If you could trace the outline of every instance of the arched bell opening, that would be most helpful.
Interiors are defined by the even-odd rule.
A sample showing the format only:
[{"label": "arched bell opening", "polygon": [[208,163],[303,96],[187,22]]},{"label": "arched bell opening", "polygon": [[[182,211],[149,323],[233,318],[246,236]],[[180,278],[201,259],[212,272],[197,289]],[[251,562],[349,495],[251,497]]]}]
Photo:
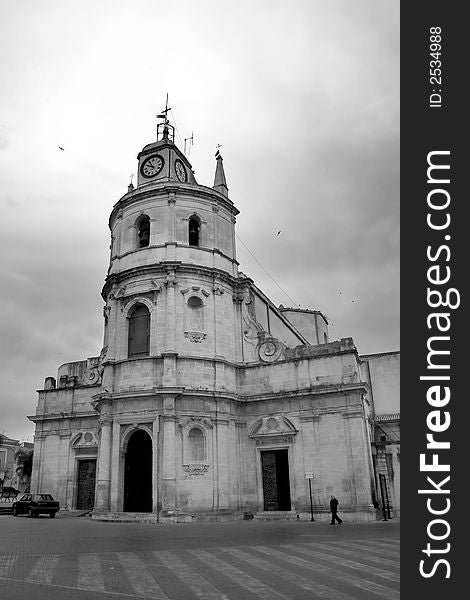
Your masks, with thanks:
[{"label": "arched bell opening", "polygon": [[150,242],[150,218],[146,215],[141,215],[137,220],[135,224],[137,237],[136,242],[136,247],[141,248],[149,246]]},{"label": "arched bell opening", "polygon": [[128,335],[128,358],[136,357],[148,356],[150,347],[150,314],[147,306],[139,303],[132,308],[129,314]]},{"label": "arched bell opening", "polygon": [[199,217],[196,215],[194,215],[189,218],[188,237],[189,245],[192,246],[196,246],[196,247],[200,246],[200,229],[201,223]]},{"label": "arched bell opening", "polygon": [[124,512],[152,512],[152,441],[149,435],[146,431],[139,429],[131,435],[127,444],[124,465]]}]

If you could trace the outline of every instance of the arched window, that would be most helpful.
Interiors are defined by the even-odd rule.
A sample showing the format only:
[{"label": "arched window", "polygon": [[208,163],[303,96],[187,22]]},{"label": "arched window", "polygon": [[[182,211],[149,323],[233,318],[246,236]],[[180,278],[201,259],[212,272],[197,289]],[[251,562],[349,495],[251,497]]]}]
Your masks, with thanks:
[{"label": "arched window", "polygon": [[196,462],[203,462],[205,459],[205,441],[203,432],[198,427],[194,427],[189,431],[188,438],[188,442],[189,460]]},{"label": "arched window", "polygon": [[189,321],[188,325],[189,330],[193,331],[204,332],[204,305],[202,299],[197,296],[192,296],[188,298],[187,304],[189,311]]},{"label": "arched window", "polygon": [[189,235],[188,237],[190,246],[200,246],[200,219],[195,215],[189,218]]},{"label": "arched window", "polygon": [[128,357],[149,356],[150,318],[149,311],[147,307],[141,304],[137,304],[133,309],[129,317],[128,344]]},{"label": "arched window", "polygon": [[141,248],[149,246],[150,240],[150,220],[147,215],[143,215],[136,221],[137,237],[137,247]]}]

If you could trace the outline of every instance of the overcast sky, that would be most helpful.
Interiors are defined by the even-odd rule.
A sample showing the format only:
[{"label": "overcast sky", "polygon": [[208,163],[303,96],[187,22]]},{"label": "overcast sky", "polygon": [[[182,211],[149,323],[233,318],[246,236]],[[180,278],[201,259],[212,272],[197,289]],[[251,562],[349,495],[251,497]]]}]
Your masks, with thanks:
[{"label": "overcast sky", "polygon": [[102,288],[109,260],[108,217],[113,205],[127,190],[130,173],[136,173],[136,155],[144,145],[155,140],[156,114],[163,108],[167,91],[180,138],[195,137],[189,158],[200,184],[213,185],[216,145],[221,143],[229,195],[240,211],[236,233],[288,296],[281,291],[239,242],[239,266],[275,303],[322,310],[331,322],[331,339],[352,336],[361,354],[399,349],[399,0],[180,0],[176,3],[162,0],[0,0],[0,207],[1,284],[0,303],[0,431],[14,438],[32,438],[34,426],[24,417],[35,413],[37,393],[47,375],[56,377],[59,364],[98,355],[102,346]]}]

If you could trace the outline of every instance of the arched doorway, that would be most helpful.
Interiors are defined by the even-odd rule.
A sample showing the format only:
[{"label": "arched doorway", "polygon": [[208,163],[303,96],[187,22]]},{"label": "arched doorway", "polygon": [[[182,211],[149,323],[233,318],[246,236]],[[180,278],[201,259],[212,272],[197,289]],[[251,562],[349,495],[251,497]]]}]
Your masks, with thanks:
[{"label": "arched doorway", "polygon": [[125,455],[124,476],[124,512],[152,512],[152,441],[148,433],[142,430],[138,430],[130,436],[127,446],[127,451]]}]

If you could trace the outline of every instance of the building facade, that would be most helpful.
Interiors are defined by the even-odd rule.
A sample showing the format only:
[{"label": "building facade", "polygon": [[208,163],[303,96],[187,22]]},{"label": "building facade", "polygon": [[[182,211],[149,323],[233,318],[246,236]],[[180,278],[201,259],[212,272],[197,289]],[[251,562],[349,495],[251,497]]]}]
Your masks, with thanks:
[{"label": "building facade", "polygon": [[357,520],[375,519],[372,507],[377,495],[372,449],[370,382],[363,377],[362,363],[351,337],[330,342],[327,319],[318,311],[276,307],[237,266],[235,240],[236,207],[229,197],[222,157],[217,152],[214,187],[200,186],[185,155],[175,146],[173,129],[166,120],[157,131],[157,141],[144,147],[138,155],[138,180],[115,205],[110,214],[111,248],[109,269],[102,292],[104,303],[104,344],[99,356],[60,366],[57,379],[48,376],[39,397],[36,415],[30,417],[36,424],[35,450],[31,491],[51,491],[64,508],[93,510],[93,518],[115,519],[124,512],[146,520],[163,522],[210,519],[235,519],[251,513],[259,517],[310,518],[310,482],[315,518],[328,518],[330,493],[339,497],[342,512]]},{"label": "building facade", "polygon": [[387,517],[400,517],[400,405],[399,401],[400,381],[400,352],[387,352],[360,356],[363,378],[367,382],[369,389],[369,401],[371,409],[370,420],[372,428],[372,450],[377,493],[377,499],[380,503],[381,512]]},{"label": "building facade", "polygon": [[29,442],[21,442],[18,440],[10,438],[5,435],[0,433],[0,493],[5,489],[13,488],[20,492],[25,492],[29,490],[30,485],[31,473],[30,468],[34,445]]}]

